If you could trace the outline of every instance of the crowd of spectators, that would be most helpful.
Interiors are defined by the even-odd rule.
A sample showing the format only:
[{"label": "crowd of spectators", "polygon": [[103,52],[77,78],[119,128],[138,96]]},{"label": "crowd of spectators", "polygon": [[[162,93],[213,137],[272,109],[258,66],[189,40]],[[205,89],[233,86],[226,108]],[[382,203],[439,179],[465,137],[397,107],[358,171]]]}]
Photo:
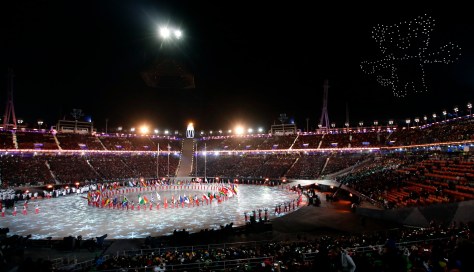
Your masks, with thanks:
[{"label": "crowd of spectators", "polygon": [[427,205],[437,203],[455,202],[474,199],[474,163],[471,157],[460,158],[456,155],[443,154],[441,159],[438,155],[421,153],[417,154],[389,154],[379,157],[368,163],[356,168],[348,174],[338,177],[338,181],[356,190],[386,208],[391,208],[416,205]]},{"label": "crowd of spectators", "polygon": [[158,161],[155,154],[145,154],[135,155],[127,154],[123,155],[113,154],[44,154],[24,153],[22,154],[11,154],[0,156],[0,175],[3,187],[12,187],[54,184],[58,184],[83,183],[87,181],[110,181],[125,180],[133,178],[156,178],[157,164],[159,164],[159,172],[160,176],[167,176],[169,167],[169,172],[171,177],[175,176],[179,163],[179,157],[173,155],[169,156],[169,166],[168,163],[168,156],[161,154]]},{"label": "crowd of spectators", "polygon": [[[198,237],[208,239],[220,235],[230,236],[241,233],[230,226],[208,233],[204,236],[200,233],[190,234],[183,230],[178,231],[169,238],[146,238],[144,249],[139,251],[121,252],[108,258],[98,258],[93,269],[98,271],[119,270],[133,271],[149,268],[159,271],[213,271],[225,268],[225,271],[325,271],[332,272],[345,271],[384,272],[426,272],[430,271],[451,272],[474,271],[474,261],[471,256],[474,252],[474,243],[472,234],[473,222],[467,224],[454,222],[446,225],[433,222],[428,228],[400,228],[387,231],[323,235],[313,238],[300,237],[296,240],[280,241],[257,241],[223,244],[199,243]],[[172,247],[167,247],[166,241],[179,237],[187,237]],[[180,244],[189,245],[187,239],[198,242],[190,246],[179,246]]]},{"label": "crowd of spectators", "polygon": [[[401,146],[427,144],[441,142],[461,141],[474,139],[474,118],[465,116],[445,120],[440,122],[416,124],[416,126],[390,126],[384,127],[380,126],[369,128],[359,129],[337,128],[331,129],[326,133],[319,134],[311,133],[304,133],[293,135],[281,135],[261,134],[217,136],[206,137],[198,139],[198,150],[203,150],[206,145],[206,150],[227,150],[231,151],[240,150],[308,149],[326,148],[373,147]],[[119,134],[86,134],[58,133],[44,130],[38,131],[18,130],[20,131],[0,131],[0,147],[5,149],[70,150],[103,150],[142,151],[155,151],[160,144],[160,150],[168,150],[169,145],[171,151],[181,151],[181,139],[172,137]]]},{"label": "crowd of spectators", "polygon": [[64,150],[103,150],[105,149],[98,137],[90,134],[66,133],[56,133],[56,137],[59,143],[60,148]]},{"label": "crowd of spectators", "polygon": [[298,157],[296,162],[294,164],[288,171],[286,174],[286,178],[310,179],[316,179],[320,177],[323,168],[328,158],[328,155],[324,153],[315,153],[313,154],[304,154]]}]

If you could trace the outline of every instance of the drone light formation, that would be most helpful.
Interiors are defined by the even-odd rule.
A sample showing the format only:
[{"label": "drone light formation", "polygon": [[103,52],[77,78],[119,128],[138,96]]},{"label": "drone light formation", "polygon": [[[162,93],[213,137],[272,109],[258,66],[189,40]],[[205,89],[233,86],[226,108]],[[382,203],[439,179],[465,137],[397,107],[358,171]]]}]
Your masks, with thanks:
[{"label": "drone light formation", "polygon": [[413,92],[424,92],[428,91],[424,65],[433,63],[450,64],[455,62],[460,58],[461,52],[461,48],[455,43],[449,42],[435,50],[430,49],[430,36],[434,29],[435,21],[429,16],[425,14],[424,16],[418,16],[415,20],[401,22],[397,24],[385,26],[381,25],[375,26],[372,31],[372,37],[376,42],[382,56],[377,60],[372,61],[366,60],[361,62],[361,68],[364,73],[375,76],[378,83],[383,86],[391,88],[395,97],[404,97]]}]

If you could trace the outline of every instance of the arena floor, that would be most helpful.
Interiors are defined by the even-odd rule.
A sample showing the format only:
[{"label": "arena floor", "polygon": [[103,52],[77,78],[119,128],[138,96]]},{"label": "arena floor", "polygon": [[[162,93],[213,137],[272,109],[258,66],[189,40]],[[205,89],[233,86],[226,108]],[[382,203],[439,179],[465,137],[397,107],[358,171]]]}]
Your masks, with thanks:
[{"label": "arena floor", "polygon": [[[288,211],[275,215],[275,206],[296,200],[298,196],[295,192],[277,187],[273,187],[250,185],[239,185],[238,194],[221,203],[215,201],[211,204],[191,207],[167,208],[156,209],[156,204],[153,209],[129,210],[90,207],[85,198],[86,194],[79,195],[77,194],[49,199],[31,200],[28,205],[27,215],[22,214],[23,205],[17,203],[18,214],[13,217],[11,209],[6,211],[5,217],[0,217],[1,226],[10,229],[9,235],[32,235],[32,239],[45,239],[50,236],[54,239],[63,239],[63,237],[80,235],[84,238],[98,237],[107,234],[109,239],[144,238],[148,236],[158,236],[172,234],[174,230],[180,230],[185,229],[190,232],[197,232],[203,229],[217,229],[232,222],[236,226],[245,225],[244,213],[267,209],[269,220],[288,214]],[[173,195],[202,195],[203,192],[195,190],[176,190]],[[126,193],[128,199],[137,203],[139,193]],[[167,196],[170,200],[170,192],[160,192],[162,199]],[[39,204],[39,213],[35,214],[35,205]],[[140,193],[150,197],[154,192]]]}]

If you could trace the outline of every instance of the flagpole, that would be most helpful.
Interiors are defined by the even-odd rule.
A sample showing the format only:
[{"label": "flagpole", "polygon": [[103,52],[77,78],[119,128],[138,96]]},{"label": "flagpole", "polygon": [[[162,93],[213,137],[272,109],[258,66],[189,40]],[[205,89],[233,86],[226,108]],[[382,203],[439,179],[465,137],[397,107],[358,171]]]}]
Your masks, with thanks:
[{"label": "flagpole", "polygon": [[169,173],[169,165],[170,161],[169,163],[170,150],[171,146],[170,148],[169,142],[167,147],[168,149],[168,158],[167,156],[168,160],[167,172],[168,180],[170,176]]},{"label": "flagpole", "polygon": [[159,144],[158,142],[157,149],[157,163],[156,174],[158,181],[159,179],[159,157],[160,153],[159,148]]},{"label": "flagpole", "polygon": [[196,151],[195,156],[196,154],[195,158],[196,156],[196,160],[195,167],[196,165],[195,173],[196,181],[197,183],[198,175],[197,173],[198,169],[197,171],[198,165],[197,163],[198,157],[197,143],[195,145],[196,147]]},{"label": "flagpole", "polygon": [[205,162],[204,177],[204,182],[207,182],[207,175],[206,171],[207,165],[207,155],[206,144],[205,142],[204,151],[204,158]]}]

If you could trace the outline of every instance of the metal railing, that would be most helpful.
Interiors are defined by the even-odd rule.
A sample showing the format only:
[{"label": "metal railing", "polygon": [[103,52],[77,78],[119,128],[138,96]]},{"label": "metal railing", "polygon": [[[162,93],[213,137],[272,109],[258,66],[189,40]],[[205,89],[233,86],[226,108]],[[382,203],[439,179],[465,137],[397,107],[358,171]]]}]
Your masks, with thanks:
[{"label": "metal railing", "polygon": [[132,256],[154,254],[154,255],[158,254],[159,255],[165,252],[175,251],[180,252],[191,252],[200,250],[223,249],[231,247],[243,247],[241,246],[255,247],[260,244],[266,244],[272,242],[266,240],[264,241],[237,242],[233,243],[213,244],[201,245],[187,246],[173,247],[169,247],[146,249],[129,250],[127,251],[117,252],[117,256]]},{"label": "metal railing", "polygon": [[[274,259],[273,255],[268,257],[264,257],[252,258],[229,260],[217,261],[209,261],[199,262],[184,264],[167,264],[165,267],[167,271],[200,271],[204,269],[208,271],[225,271],[232,268],[242,268],[243,271],[255,271],[261,268],[263,263],[274,263]],[[99,270],[104,272],[123,271],[152,271],[156,265],[149,266],[120,268],[105,270]]]}]

